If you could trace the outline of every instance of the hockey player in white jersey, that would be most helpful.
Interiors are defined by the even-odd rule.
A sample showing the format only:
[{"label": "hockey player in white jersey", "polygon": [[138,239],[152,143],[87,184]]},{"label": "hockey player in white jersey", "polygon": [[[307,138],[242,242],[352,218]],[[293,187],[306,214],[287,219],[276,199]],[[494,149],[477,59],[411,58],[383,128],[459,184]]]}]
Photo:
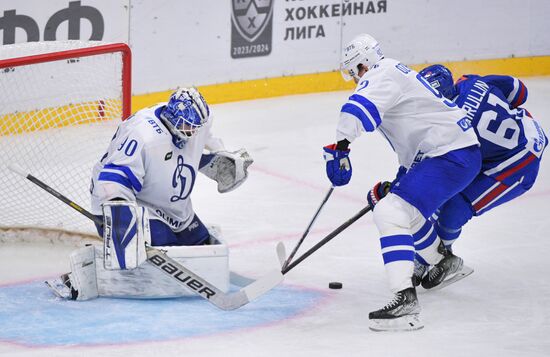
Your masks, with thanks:
[{"label": "hockey player in white jersey", "polygon": [[[59,288],[70,287],[70,294],[73,299],[87,299],[99,296],[116,296],[136,294],[147,297],[163,295],[167,290],[151,293],[131,285],[141,280],[139,274],[125,272],[139,267],[146,260],[145,245],[162,246],[170,254],[170,247],[199,245],[219,243],[216,232],[206,227],[194,211],[190,197],[199,171],[217,181],[219,192],[228,192],[239,186],[247,177],[247,168],[253,161],[244,149],[234,152],[227,152],[221,140],[213,136],[211,130],[213,122],[209,107],[200,93],[195,88],[182,88],[174,92],[167,103],[161,103],[139,111],[120,124],[106,152],[93,169],[91,188],[92,213],[103,219],[103,226],[95,225],[104,241],[103,254],[98,258],[98,249],[88,248],[75,252],[71,257],[73,272],[52,285]],[[95,255],[95,267],[86,268],[82,262],[91,257]],[[126,287],[115,286],[118,281],[130,286]],[[168,296],[178,295],[169,288]],[[66,290],[62,295],[69,295]]]},{"label": "hockey player in white jersey", "polygon": [[[343,50],[341,68],[345,78],[355,80],[357,86],[354,93],[342,107],[336,133],[336,143],[324,147],[327,175],[334,186],[347,185],[352,173],[349,144],[364,132],[378,131],[386,138],[397,155],[399,163],[405,170],[396,186],[390,187],[378,183],[368,194],[368,199],[373,209],[374,219],[380,234],[382,253],[391,291],[395,294],[393,299],[384,307],[369,314],[372,330],[406,330],[417,329],[423,326],[419,318],[420,307],[412,280],[414,266],[415,250],[430,244],[429,237],[420,237],[416,234],[439,207],[470,183],[481,167],[481,157],[478,140],[472,129],[463,125],[465,113],[454,104],[436,91],[417,73],[396,60],[384,57],[378,42],[369,35],[363,34],[352,40]],[[426,259],[441,260],[436,248],[429,254],[425,254]]]}]

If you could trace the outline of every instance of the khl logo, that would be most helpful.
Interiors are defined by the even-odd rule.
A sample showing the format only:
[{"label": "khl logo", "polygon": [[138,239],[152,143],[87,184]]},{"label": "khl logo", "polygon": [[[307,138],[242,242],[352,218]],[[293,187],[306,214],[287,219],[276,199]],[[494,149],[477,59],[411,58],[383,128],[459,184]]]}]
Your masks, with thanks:
[{"label": "khl logo", "polygon": [[232,58],[263,56],[267,55],[271,52],[272,38],[273,8],[273,0],[232,0],[232,21],[231,44],[231,54]]},{"label": "khl logo", "polygon": [[[48,41],[52,41],[56,40],[56,32],[60,25],[66,21],[68,24],[68,40],[80,40],[80,21],[84,19],[90,21],[92,32],[89,40],[102,40],[105,28],[103,16],[99,10],[91,6],[82,6],[80,1],[70,1],[68,7],[55,12],[48,20],[45,27],[43,40]],[[15,44],[15,35],[17,29],[21,29],[27,34],[27,42],[33,42],[40,41],[40,30],[38,24],[32,17],[21,14],[17,14],[15,9],[10,10],[5,10],[2,17],[0,17],[0,30],[3,30],[3,45]]]}]

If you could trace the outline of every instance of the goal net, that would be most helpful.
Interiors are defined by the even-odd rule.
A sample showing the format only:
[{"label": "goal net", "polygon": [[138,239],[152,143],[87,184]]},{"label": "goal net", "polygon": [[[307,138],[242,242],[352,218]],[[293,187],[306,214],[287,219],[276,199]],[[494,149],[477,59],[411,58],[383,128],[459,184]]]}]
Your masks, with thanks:
[{"label": "goal net", "polygon": [[7,166],[11,164],[17,164],[58,191],[85,208],[90,209],[89,190],[92,166],[101,158],[119,122],[130,115],[131,84],[130,79],[130,50],[126,44],[110,44],[98,42],[64,41],[34,42],[0,46],[0,228],[33,228],[93,234],[95,230],[93,223],[30,182],[10,171]]}]

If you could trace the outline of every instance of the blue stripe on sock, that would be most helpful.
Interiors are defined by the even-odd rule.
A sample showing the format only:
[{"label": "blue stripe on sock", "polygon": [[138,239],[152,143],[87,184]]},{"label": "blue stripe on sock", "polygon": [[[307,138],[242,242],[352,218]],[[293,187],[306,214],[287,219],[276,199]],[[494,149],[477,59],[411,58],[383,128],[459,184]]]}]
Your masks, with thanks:
[{"label": "blue stripe on sock", "polygon": [[397,261],[407,261],[414,262],[415,252],[411,250],[397,250],[389,252],[381,254],[383,255],[384,264],[386,264]]},{"label": "blue stripe on sock", "polygon": [[432,226],[432,223],[428,221],[425,221],[424,225],[415,233],[414,232],[413,237],[415,242],[421,239],[428,233]]},{"label": "blue stripe on sock", "polygon": [[430,234],[428,238],[421,243],[417,245],[415,245],[415,249],[417,250],[421,250],[425,249],[430,246],[435,242],[437,238],[437,234],[434,228]]},{"label": "blue stripe on sock", "polygon": [[394,246],[403,246],[401,245],[413,246],[413,240],[412,236],[408,235],[392,235],[394,236],[389,236],[381,237],[380,240],[381,245],[382,249]]}]

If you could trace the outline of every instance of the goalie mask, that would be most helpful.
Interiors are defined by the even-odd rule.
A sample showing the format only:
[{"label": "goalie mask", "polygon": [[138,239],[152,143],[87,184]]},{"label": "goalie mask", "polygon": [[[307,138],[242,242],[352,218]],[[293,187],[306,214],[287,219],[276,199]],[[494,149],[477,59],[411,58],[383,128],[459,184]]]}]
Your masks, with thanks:
[{"label": "goalie mask", "polygon": [[343,50],[340,68],[342,75],[346,81],[348,81],[354,78],[357,82],[360,78],[358,74],[361,67],[364,66],[370,69],[379,61],[385,57],[379,45],[378,41],[368,34],[361,34],[353,39]]},{"label": "goalie mask", "polygon": [[168,102],[160,114],[160,118],[168,128],[173,137],[174,144],[179,148],[183,148],[186,142],[197,133],[200,128],[207,123],[210,114],[208,106],[200,93],[194,88],[181,88],[172,94]]},{"label": "goalie mask", "polygon": [[424,68],[419,74],[425,78],[434,89],[438,90],[441,94],[447,98],[452,100],[457,94],[453,79],[452,74],[449,69],[442,65],[438,64]]}]

